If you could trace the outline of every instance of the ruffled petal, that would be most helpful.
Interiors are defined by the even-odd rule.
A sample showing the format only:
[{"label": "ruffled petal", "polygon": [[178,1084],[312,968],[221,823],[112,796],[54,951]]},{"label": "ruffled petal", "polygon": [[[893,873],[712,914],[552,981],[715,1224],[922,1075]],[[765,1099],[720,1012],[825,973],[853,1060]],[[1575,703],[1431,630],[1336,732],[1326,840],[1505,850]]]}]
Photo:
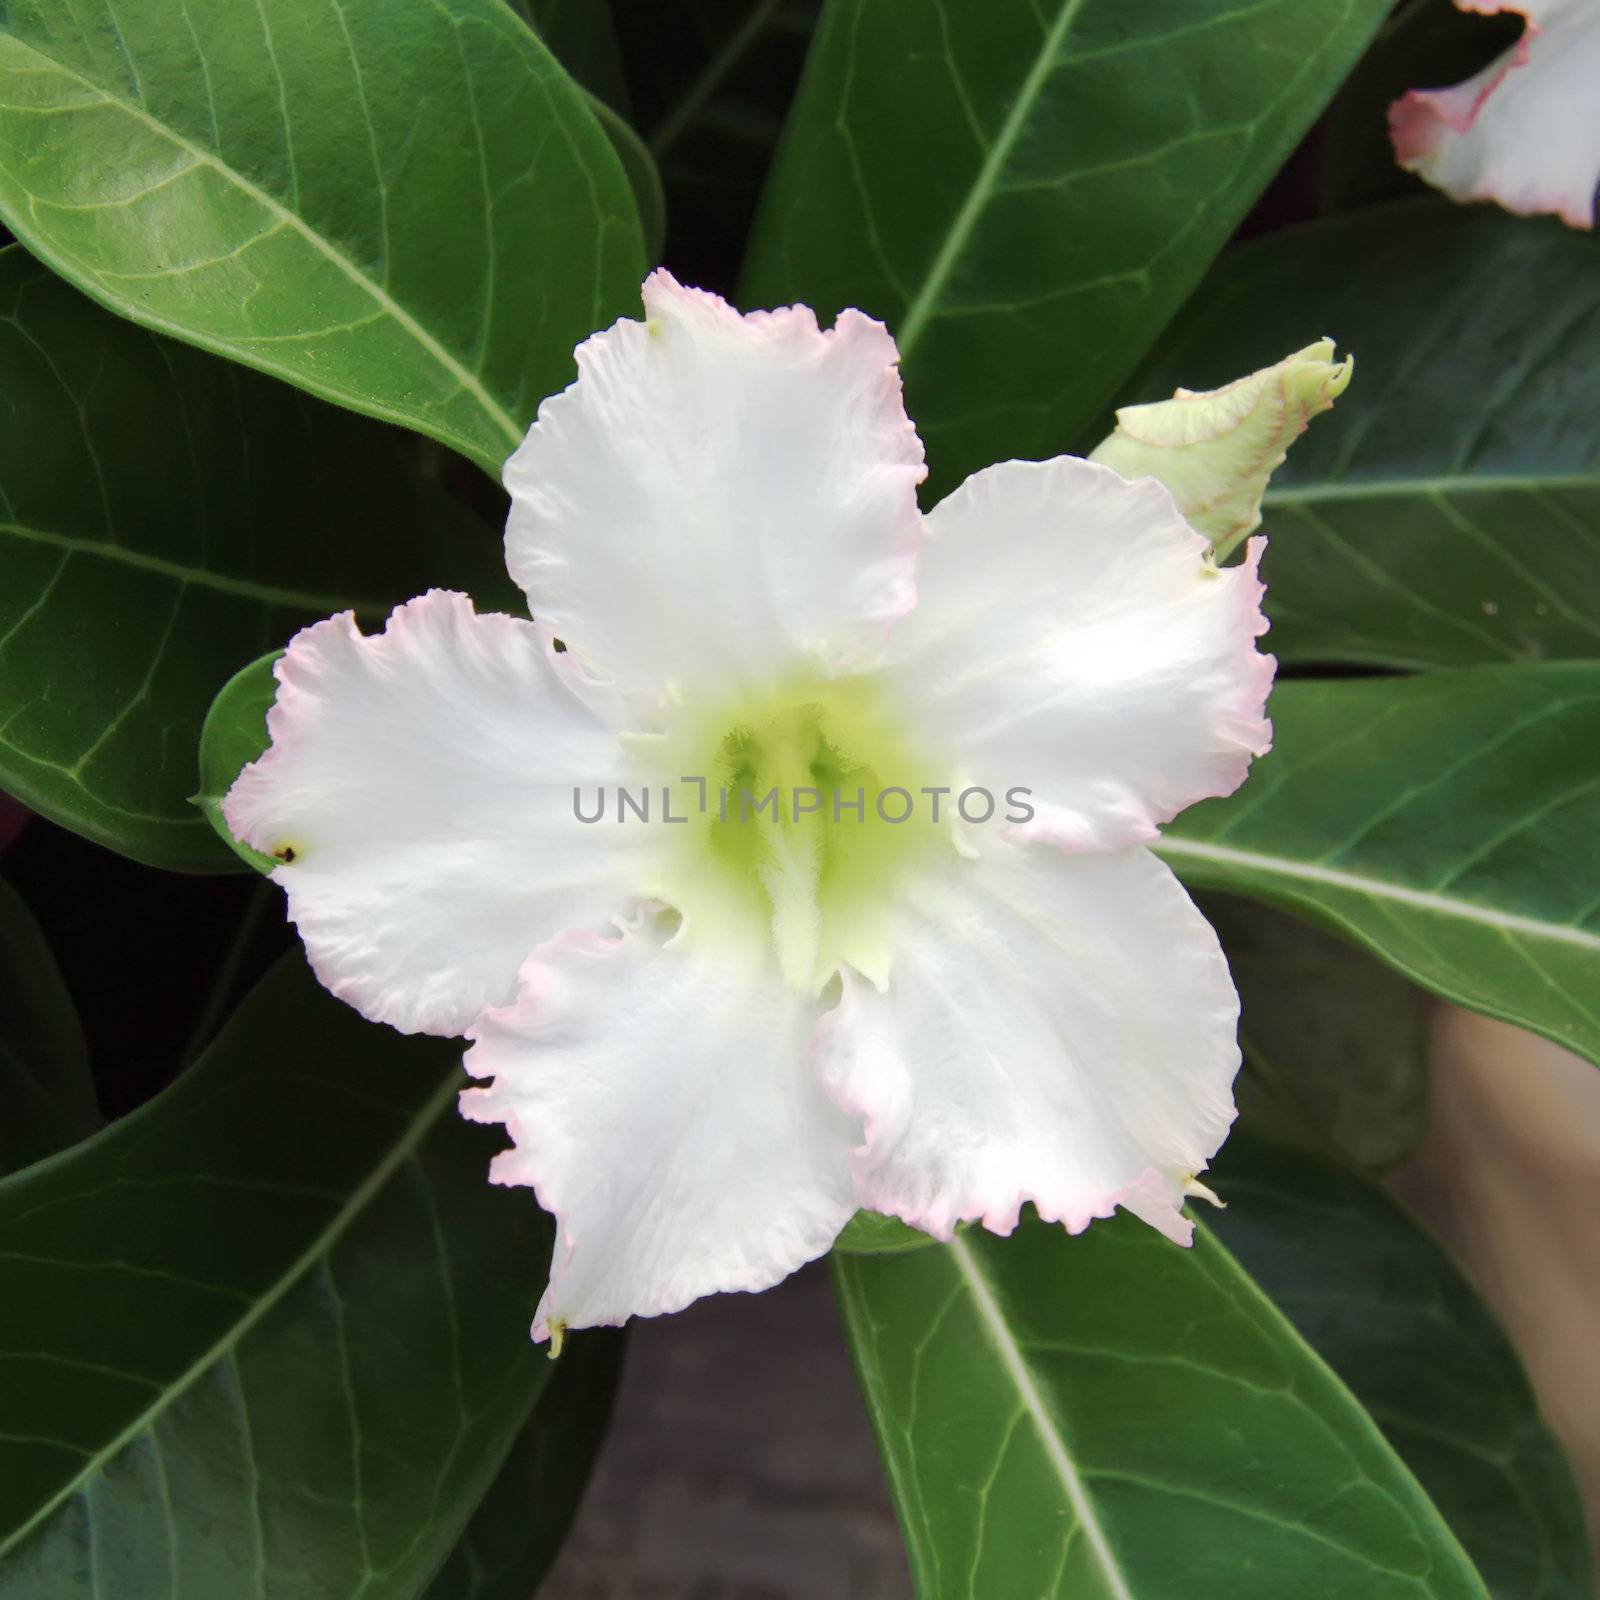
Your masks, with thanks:
[{"label": "ruffled petal", "polygon": [[1484,13],[1515,11],[1528,19],[1522,39],[1480,73],[1448,89],[1412,90],[1390,107],[1390,128],[1399,164],[1458,200],[1492,200],[1519,214],[1557,214],[1572,227],[1588,229],[1594,226],[1596,189],[1600,182],[1600,8],[1590,0],[1457,0],[1459,9]]},{"label": "ruffled petal", "polygon": [[1199,799],[1232,793],[1271,738],[1263,712],[1275,664],[1254,642],[1265,629],[1257,568],[1263,541],[1251,540],[1242,564],[1218,569],[1206,560],[1207,543],[1184,522],[1167,490],[1150,478],[1131,484],[1107,467],[1064,456],[1044,463],[1010,462],[978,472],[928,515],[916,610],[895,630],[891,668],[899,701],[960,782],[1000,793],[1029,789],[1034,815],[1019,831],[1075,849],[1110,849],[1155,838],[1157,826]]},{"label": "ruffled petal", "polygon": [[511,999],[522,960],[543,940],[573,925],[601,926],[627,907],[628,861],[649,841],[649,831],[575,820],[573,788],[582,785],[586,810],[593,807],[593,784],[616,782],[624,759],[616,740],[560,683],[533,624],[502,615],[477,616],[465,595],[435,590],[395,610],[382,634],[363,636],[348,612],[297,634],[277,667],[279,693],[267,720],[272,748],[238,777],[223,805],[229,827],[243,842],[284,861],[274,872],[320,981],[367,1016],[406,1030],[455,1035],[486,1005]]},{"label": "ruffled petal", "polygon": [[1236,994],[1215,935],[1166,866],[1145,849],[1073,856],[1043,845],[1001,845],[965,863],[953,877],[922,879],[907,892],[907,933],[883,993],[854,976],[816,1032],[816,1053],[823,1081],[841,1108],[865,1116],[865,1141],[852,1157],[859,1204],[944,1238],[965,1218],[1007,1234],[1025,1201],[1075,1233],[1121,1204],[1179,1243],[1189,1243],[1193,1226],[1179,1212],[1187,1186],[1220,1146],[1233,1117],[1231,1085],[1238,1066]]},{"label": "ruffled petal", "polygon": [[911,605],[919,523],[915,490],[924,474],[922,446],[903,410],[895,344],[880,323],[849,310],[825,333],[805,306],[741,316],[715,295],[684,288],[659,270],[643,286],[648,321],[622,320],[578,348],[578,382],[546,403],[504,472],[513,500],[507,535],[507,561],[541,626],[563,641],[592,683],[595,703],[649,726],[672,691],[710,684],[721,694],[804,661],[828,669],[850,665]]},{"label": "ruffled petal", "polygon": [[523,968],[518,1000],[477,1020],[465,1065],[489,1087],[463,1092],[462,1112],[474,1120],[505,1123],[514,1143],[490,1168],[494,1182],[529,1186],[558,1221],[550,1284],[538,1308],[534,1337],[673,1311],[710,1292],[764,1290],[828,1249],[853,1210],[846,1152],[859,1138],[858,1125],[828,1102],[807,1063],[807,1042],[819,1007],[783,987],[765,958],[707,957],[671,940],[672,918],[648,911],[615,939],[567,935],[539,949]]}]

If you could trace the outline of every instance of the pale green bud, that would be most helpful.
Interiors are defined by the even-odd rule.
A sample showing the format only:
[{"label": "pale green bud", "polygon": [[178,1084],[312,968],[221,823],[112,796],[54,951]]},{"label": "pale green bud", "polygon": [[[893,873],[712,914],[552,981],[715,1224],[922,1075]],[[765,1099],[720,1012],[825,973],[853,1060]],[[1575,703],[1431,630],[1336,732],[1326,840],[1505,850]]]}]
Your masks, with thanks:
[{"label": "pale green bud", "polygon": [[1325,339],[1221,388],[1203,393],[1179,389],[1171,400],[1120,408],[1116,428],[1094,451],[1089,459],[1110,466],[1129,480],[1153,475],[1168,489],[1191,526],[1210,539],[1219,560],[1261,523],[1261,501],[1272,472],[1284,461],[1290,443],[1345,390],[1353,371],[1353,358],[1335,362],[1333,341]]}]

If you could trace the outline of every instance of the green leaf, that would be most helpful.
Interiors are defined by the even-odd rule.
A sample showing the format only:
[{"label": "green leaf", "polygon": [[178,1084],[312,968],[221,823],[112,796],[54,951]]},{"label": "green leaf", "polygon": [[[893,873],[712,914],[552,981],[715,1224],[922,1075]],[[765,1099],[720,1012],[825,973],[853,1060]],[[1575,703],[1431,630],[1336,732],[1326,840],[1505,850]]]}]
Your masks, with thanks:
[{"label": "green leaf", "polygon": [[913,1228],[893,1217],[869,1211],[856,1211],[834,1242],[833,1250],[848,1254],[892,1254],[929,1247],[937,1242],[931,1235]]},{"label": "green leaf", "polygon": [[269,874],[280,862],[234,839],[222,813],[222,801],[244,767],[261,756],[270,744],[265,719],[275,700],[278,687],[273,668],[284,652],[274,650],[239,670],[218,693],[203,723],[199,751],[200,785],[195,801],[221,841],[253,870]]},{"label": "green leaf", "polygon": [[1353,945],[1291,916],[1226,896],[1202,896],[1201,909],[1221,937],[1241,1003],[1240,1041],[1247,1065],[1239,1096],[1244,1125],[1336,1154],[1352,1164],[1373,1171],[1387,1170],[1409,1154],[1425,1131],[1427,1107],[1423,1011],[1416,988]]},{"label": "green leaf", "polygon": [[514,11],[523,16],[567,72],[594,97],[620,112],[626,110],[628,98],[624,71],[608,0],[508,0]]},{"label": "green leaf", "polygon": [[1464,669],[1407,679],[1286,683],[1272,697],[1275,744],[1236,797],[1199,804],[1169,826],[1156,848],[1191,886],[1221,889],[1273,903],[1342,932],[1423,987],[1477,1010],[1520,1024],[1600,1062],[1600,895],[1596,891],[1600,826],[1600,662]]},{"label": "green leaf", "polygon": [[607,0],[508,0],[514,10],[525,18],[557,60],[584,89],[587,106],[610,141],[627,178],[640,220],[645,261],[659,262],[665,230],[665,198],[653,155],[622,112],[629,101],[620,54]]},{"label": "green leaf", "polygon": [[[830,314],[851,304],[887,321],[903,352],[908,408],[927,444],[936,492],[994,460],[1051,455],[1098,438],[1126,377],[1332,93],[1386,13],[1388,0],[1265,0],[1243,7],[1225,0],[966,0],[829,0],[753,240],[745,299],[760,306],[801,299]],[[1229,376],[1266,364],[1240,357]]]},{"label": "green leaf", "polygon": [[610,140],[626,174],[638,212],[646,262],[655,263],[660,261],[666,228],[666,203],[661,178],[650,150],[627,120],[603,101],[590,97],[590,108]]},{"label": "green leaf", "polygon": [[1362,1410],[1207,1232],[1184,1252],[1126,1213],[1094,1225],[1078,1239],[1030,1219],[1007,1241],[977,1231],[946,1246],[890,1257],[834,1257],[835,1274],[860,1376],[890,1475],[921,1600],[989,1600],[1000,1595],[1057,1600],[1269,1600],[1304,1591],[1324,1600],[1481,1600],[1485,1592],[1450,1532]]},{"label": "green leaf", "polygon": [[233,864],[191,802],[200,725],[218,685],[245,662],[317,618],[350,606],[370,624],[431,583],[464,588],[491,602],[507,591],[496,538],[424,475],[415,440],[105,314],[15,247],[0,251],[0,394],[12,420],[0,432],[0,721],[0,783],[49,818],[143,862],[180,870],[225,871]]},{"label": "green leaf", "polygon": [[[377,1030],[319,988],[295,956],[265,979],[196,1066],[163,1095],[85,1144],[0,1183],[0,1357],[7,1373],[6,1429],[0,1437],[0,1596],[12,1600],[76,1600],[86,1594],[320,1600],[363,1593],[376,1600],[416,1595],[451,1550],[554,1368],[527,1338],[551,1234],[532,1200],[490,1186],[485,1166],[497,1142],[458,1118],[459,1044]],[[578,1460],[591,1445],[580,1436],[567,1444]]]},{"label": "green leaf", "polygon": [[1454,1529],[1497,1600],[1589,1600],[1589,1553],[1581,1506],[1562,1452],[1541,1422],[1531,1389],[1509,1344],[1450,1259],[1385,1192],[1329,1164],[1234,1136],[1223,1151],[1215,1177],[1230,1206],[1211,1224],[1251,1275],[1361,1400]]},{"label": "green leaf", "polygon": [[1129,389],[1126,399],[1162,397],[1176,384],[1201,388],[1282,353],[1284,342],[1327,332],[1356,357],[1357,379],[1346,399],[1299,441],[1269,487],[1265,507],[1270,646],[1286,663],[1344,661],[1410,668],[1600,655],[1600,589],[1594,581],[1595,548],[1600,541],[1600,316],[1596,316],[1597,243],[1549,219],[1525,219],[1425,198],[1294,229],[1242,247],[1223,259]]},{"label": "green leaf", "polygon": [[555,1560],[585,1488],[594,1452],[605,1433],[625,1342],[620,1332],[593,1330],[568,1343],[537,1407],[448,1561],[425,1592],[425,1600],[528,1600]]},{"label": "green leaf", "polygon": [[15,0],[0,22],[0,216],[32,251],[113,310],[364,412],[426,432],[496,473],[546,395],[571,381],[573,345],[635,303],[643,262],[636,212],[619,162],[572,81],[503,0],[263,0],[249,8],[192,6],[181,0],[95,0],[68,8],[53,0]]},{"label": "green leaf", "polygon": [[0,1109],[0,1173],[12,1172],[90,1135],[100,1124],[86,1041],[75,1008],[43,933],[22,898],[0,879]]}]

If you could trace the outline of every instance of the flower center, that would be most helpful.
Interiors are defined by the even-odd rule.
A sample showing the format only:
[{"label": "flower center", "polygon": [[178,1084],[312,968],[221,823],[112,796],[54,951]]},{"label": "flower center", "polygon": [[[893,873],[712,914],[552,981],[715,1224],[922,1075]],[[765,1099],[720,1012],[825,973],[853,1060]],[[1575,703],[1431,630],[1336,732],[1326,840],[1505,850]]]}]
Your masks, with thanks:
[{"label": "flower center", "polygon": [[786,980],[802,990],[822,985],[841,961],[874,976],[884,969],[896,882],[920,859],[951,846],[948,793],[929,795],[934,781],[928,761],[910,748],[871,679],[834,680],[801,679],[774,686],[761,695],[683,713],[660,741],[639,741],[657,783],[667,784],[686,823],[668,829],[654,892],[683,912],[688,937],[770,938]]}]

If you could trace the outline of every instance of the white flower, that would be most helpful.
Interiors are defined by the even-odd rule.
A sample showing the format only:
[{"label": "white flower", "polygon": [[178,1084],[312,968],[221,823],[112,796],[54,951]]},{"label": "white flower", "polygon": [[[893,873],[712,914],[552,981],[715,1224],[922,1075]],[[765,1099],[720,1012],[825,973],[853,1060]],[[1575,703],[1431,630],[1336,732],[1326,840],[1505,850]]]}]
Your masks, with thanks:
[{"label": "white flower", "polygon": [[1457,200],[1493,200],[1519,214],[1558,213],[1571,227],[1587,229],[1594,225],[1596,188],[1600,181],[1600,0],[1455,0],[1460,10],[1489,14],[1512,10],[1527,19],[1519,42],[1475,76],[1448,89],[1412,90],[1389,108],[1390,127],[1398,162]]},{"label": "white flower", "polygon": [[[1269,741],[1256,540],[1241,566],[1218,569],[1163,487],[1073,457],[981,471],[924,517],[916,507],[923,449],[902,408],[894,344],[881,325],[849,311],[826,333],[804,307],[748,316],[659,272],[644,285],[647,322],[622,321],[580,347],[578,382],[547,403],[505,472],[513,497],[506,556],[537,621],[476,614],[465,596],[434,591],[397,609],[381,636],[362,637],[348,613],[304,630],[281,660],[269,751],[239,777],[225,804],[234,834],[284,862],[276,871],[320,980],[374,1020],[473,1040],[463,1112],[510,1129],[494,1180],[532,1186],[559,1229],[535,1336],[676,1309],[706,1292],[765,1288],[827,1249],[858,1206],[947,1237],[960,1218],[1008,1232],[1026,1201],[1075,1232],[1122,1204],[1180,1243],[1193,1233],[1179,1206],[1231,1123],[1237,1002],[1216,938],[1148,842],[1189,803],[1233,790]],[[718,789],[777,794],[783,816],[719,814]],[[616,803],[649,787],[649,823]]]}]

